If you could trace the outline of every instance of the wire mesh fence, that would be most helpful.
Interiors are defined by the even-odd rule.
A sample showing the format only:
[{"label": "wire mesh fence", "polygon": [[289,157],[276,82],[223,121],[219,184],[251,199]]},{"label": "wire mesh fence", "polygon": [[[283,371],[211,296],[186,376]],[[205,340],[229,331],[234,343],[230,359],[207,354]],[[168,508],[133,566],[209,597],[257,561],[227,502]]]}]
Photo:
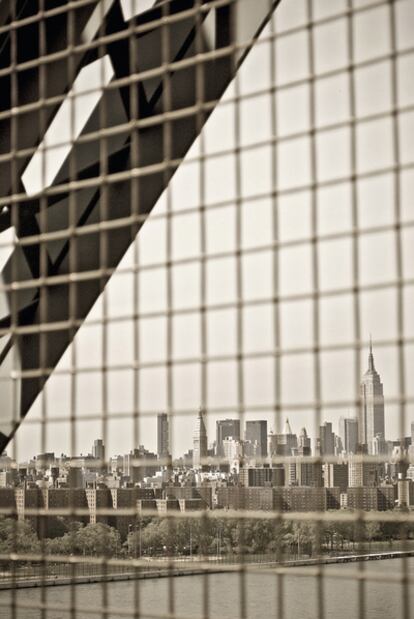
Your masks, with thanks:
[{"label": "wire mesh fence", "polygon": [[414,564],[414,392],[411,379],[414,361],[414,304],[413,235],[414,3],[410,0],[4,0],[0,1],[0,391],[0,616],[16,619],[103,617],[328,617],[410,617],[414,602],[411,571]]}]

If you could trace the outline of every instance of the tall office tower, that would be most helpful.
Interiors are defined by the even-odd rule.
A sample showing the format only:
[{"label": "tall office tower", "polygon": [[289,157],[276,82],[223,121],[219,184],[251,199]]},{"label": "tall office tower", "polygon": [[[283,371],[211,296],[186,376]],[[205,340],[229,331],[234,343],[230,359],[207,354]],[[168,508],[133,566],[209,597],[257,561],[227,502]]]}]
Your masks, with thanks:
[{"label": "tall office tower", "polygon": [[244,454],[243,443],[238,439],[231,437],[229,437],[223,440],[223,444],[224,458],[227,459],[229,465],[234,466],[236,461],[242,461]]},{"label": "tall office tower", "polygon": [[269,456],[288,456],[292,455],[292,450],[298,448],[298,442],[297,435],[292,433],[291,427],[288,418],[287,418],[285,422],[283,433],[276,434],[270,433],[268,438]]},{"label": "tall office tower", "polygon": [[341,492],[345,492],[348,486],[349,474],[349,470],[348,463],[342,462],[338,463],[324,463],[324,483],[325,487],[339,487]]},{"label": "tall office tower", "polygon": [[277,449],[277,435],[272,432],[274,431],[270,431],[268,435],[268,454],[270,457],[276,455]]},{"label": "tall office tower", "polygon": [[348,486],[350,487],[377,486],[379,482],[379,468],[377,463],[373,462],[362,461],[359,459],[355,459],[355,456],[350,456],[348,464]]},{"label": "tall office tower", "polygon": [[[123,474],[129,477],[130,481],[134,484],[141,481],[146,477],[154,476],[158,469],[157,462],[157,455],[147,450],[142,444],[137,448],[132,449],[129,454],[125,454],[123,458]],[[144,461],[143,465],[140,461]],[[154,462],[153,466],[150,462]]]},{"label": "tall office tower", "polygon": [[[297,485],[297,468],[296,464],[297,462],[297,458],[295,459],[292,458],[283,464],[285,471],[285,486],[293,486]],[[297,456],[298,452],[297,447],[293,447],[287,455],[292,456]]]},{"label": "tall office tower", "polygon": [[303,458],[311,455],[311,439],[308,437],[306,429],[303,427],[300,432],[298,439],[298,446],[297,453],[299,457],[296,461],[296,477],[297,485],[302,486],[322,487],[322,468],[321,463],[309,462]]},{"label": "tall office tower", "polygon": [[306,428],[303,427],[300,432],[298,440],[298,451],[299,455],[305,456],[307,455],[311,455],[311,439],[307,434]]},{"label": "tall office tower", "polygon": [[414,457],[414,422],[412,422],[411,425],[411,445],[409,446],[409,450],[408,452],[410,456],[410,457]]},{"label": "tall office tower", "polygon": [[388,451],[388,445],[384,438],[381,434],[377,434],[372,440],[372,449],[371,451],[372,455],[387,455]]},{"label": "tall office tower", "polygon": [[339,456],[342,454],[343,450],[343,445],[341,437],[337,435],[334,435],[334,454],[338,456]]},{"label": "tall office tower", "polygon": [[357,451],[358,443],[358,420],[355,418],[350,418],[340,417],[339,422],[339,434],[341,438],[342,442],[343,448],[348,454],[353,453],[354,455]]},{"label": "tall office tower", "polygon": [[256,420],[252,421],[246,421],[245,439],[253,444],[257,443],[258,448],[257,451],[257,456],[261,457],[263,458],[267,456],[267,420]]},{"label": "tall office tower", "polygon": [[324,422],[320,427],[320,443],[319,441],[320,449],[320,456],[329,455],[334,455],[335,449],[335,435],[332,431],[332,422]]},{"label": "tall office tower", "polygon": [[169,424],[168,415],[165,413],[161,413],[157,415],[157,454],[159,459],[164,459],[168,458],[169,452]]},{"label": "tall office tower", "polygon": [[202,464],[203,460],[207,457],[207,434],[205,422],[205,415],[204,410],[200,409],[197,417],[196,424],[193,436],[193,464],[194,468],[202,468]]},{"label": "tall office tower", "polygon": [[296,485],[301,486],[322,487],[323,485],[322,464],[319,462],[313,462],[305,461],[302,457],[298,457],[295,464],[296,468]]},{"label": "tall office tower", "polygon": [[231,437],[237,440],[240,440],[240,419],[225,419],[223,420],[218,420],[216,423],[216,455],[220,457],[224,457],[223,443],[224,439]]},{"label": "tall office tower", "polygon": [[97,471],[98,472],[104,473],[106,469],[105,460],[105,447],[102,439],[95,439],[92,448],[92,453],[93,457],[99,460]]},{"label": "tall office tower", "polygon": [[370,342],[370,350],[368,360],[368,369],[365,373],[362,380],[360,389],[361,403],[359,414],[359,444],[367,446],[369,455],[373,453],[373,440],[376,435],[381,434],[385,439],[384,405],[383,386],[379,375],[374,366],[374,359],[372,351],[372,342]]},{"label": "tall office tower", "polygon": [[102,439],[95,439],[94,442],[92,449],[92,453],[93,457],[100,460],[104,463],[105,457],[105,449],[104,444]]}]

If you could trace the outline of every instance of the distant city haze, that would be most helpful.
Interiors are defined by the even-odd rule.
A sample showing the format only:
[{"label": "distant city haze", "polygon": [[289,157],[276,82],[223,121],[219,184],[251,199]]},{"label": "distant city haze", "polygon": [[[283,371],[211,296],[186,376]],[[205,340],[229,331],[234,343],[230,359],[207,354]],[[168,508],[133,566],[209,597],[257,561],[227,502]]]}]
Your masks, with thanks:
[{"label": "distant city haze", "polygon": [[[414,408],[410,400],[403,410],[398,403],[402,384],[407,398],[414,398],[414,285],[404,285],[402,297],[402,333],[398,324],[398,247],[401,251],[403,281],[414,281],[414,227],[403,228],[399,246],[395,230],[395,174],[386,171],[358,180],[356,188],[359,237],[352,237],[351,136],[346,18],[342,18],[314,28],[315,66],[310,69],[306,31],[279,38],[275,44],[276,73],[271,75],[269,27],[241,67],[237,84],[230,87],[133,244],[31,410],[7,451],[21,461],[39,452],[88,453],[94,438],[104,438],[107,454],[125,454],[139,444],[157,452],[157,414],[171,410],[170,450],[175,458],[192,448],[198,408],[204,408],[208,444],[216,438],[216,419],[236,418],[235,410],[244,405],[246,412],[240,422],[244,433],[245,420],[267,420],[269,430],[280,431],[288,417],[294,433],[305,427],[313,442],[319,424],[329,420],[337,434],[339,419],[359,416],[356,404],[363,375],[369,368],[369,338],[372,333],[375,366],[383,386],[386,439],[409,435]],[[385,170],[394,165],[390,60],[385,59],[354,70],[356,116],[379,114],[379,119],[355,126],[357,173]],[[391,53],[387,6],[355,15],[355,61],[365,61]],[[400,163],[407,167],[400,173],[400,221],[413,222],[414,157],[413,112],[400,112]],[[311,147],[310,86],[305,77],[331,71],[333,75],[313,81],[317,128],[343,122],[337,129],[316,133],[316,232],[318,237],[316,262],[312,253],[313,224]],[[414,105],[414,67],[411,56],[399,58],[398,106]],[[412,46],[414,2],[399,2],[396,6],[399,50]],[[283,2],[277,12],[278,31],[306,24],[305,1]],[[318,282],[319,369],[314,352],[314,281]],[[314,19],[336,12],[341,3],[316,2]],[[95,323],[105,316],[108,322],[105,360],[103,359],[103,325]],[[240,260],[237,256],[238,222],[235,203],[240,197]],[[355,300],[352,293],[355,269],[363,290]],[[396,341],[400,336],[405,342],[402,369]],[[250,96],[239,101],[239,116],[231,99],[237,93]],[[200,310],[203,281],[207,309],[204,319]],[[172,212],[169,235],[165,215],[169,207]],[[240,345],[244,358],[241,368],[236,361]],[[201,357],[207,355],[204,387]],[[202,328],[206,328],[206,351],[202,351]],[[275,272],[274,241],[280,244]],[[280,194],[276,204],[271,196],[276,184]],[[269,88],[278,86],[273,107]],[[279,138],[273,158],[272,133]],[[168,308],[168,288],[172,288],[172,308]],[[69,415],[77,417],[73,435]],[[243,147],[239,158],[232,152],[236,146]],[[322,405],[317,416],[317,387]],[[275,353],[279,347],[282,354],[276,367]],[[355,322],[355,307],[359,317],[359,334]],[[131,316],[138,311],[141,318],[135,323]],[[174,310],[170,321],[165,315],[168,309]],[[200,230],[204,226],[205,249]],[[281,303],[272,303],[275,293]],[[278,321],[280,338],[274,330]],[[354,345],[361,344],[360,356]]]}]

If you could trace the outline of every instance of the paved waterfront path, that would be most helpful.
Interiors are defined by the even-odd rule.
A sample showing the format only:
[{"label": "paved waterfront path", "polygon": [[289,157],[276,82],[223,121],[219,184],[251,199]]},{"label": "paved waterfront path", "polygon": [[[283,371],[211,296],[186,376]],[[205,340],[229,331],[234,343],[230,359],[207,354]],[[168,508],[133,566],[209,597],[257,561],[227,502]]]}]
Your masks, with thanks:
[{"label": "paved waterfront path", "polygon": [[[186,566],[159,566],[152,569],[147,568],[131,572],[88,575],[70,576],[47,576],[42,579],[38,576],[19,578],[6,578],[0,582],[0,590],[23,588],[32,588],[46,586],[59,586],[77,584],[88,584],[92,583],[124,581],[140,579],[148,579],[198,575],[203,574],[207,569],[209,573],[216,573],[234,570],[235,565],[215,562],[211,562],[207,567],[193,564]],[[346,563],[395,559],[406,557],[414,557],[414,550],[400,551],[394,551],[364,554],[357,554],[338,556],[332,556],[304,559],[298,559],[281,562],[250,563],[246,561],[244,565],[270,568],[275,567],[300,567]]]}]

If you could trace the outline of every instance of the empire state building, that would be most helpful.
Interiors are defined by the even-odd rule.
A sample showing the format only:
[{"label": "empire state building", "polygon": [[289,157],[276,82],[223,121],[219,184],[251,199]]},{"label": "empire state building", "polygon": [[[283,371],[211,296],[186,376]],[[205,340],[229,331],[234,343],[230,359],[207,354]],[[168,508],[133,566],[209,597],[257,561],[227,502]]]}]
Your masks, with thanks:
[{"label": "empire state building", "polygon": [[373,439],[378,433],[384,439],[384,406],[383,385],[379,375],[375,368],[372,350],[372,342],[370,342],[370,347],[368,361],[368,368],[362,379],[360,389],[361,402],[359,418],[359,443],[367,446],[369,455],[373,453]]}]

